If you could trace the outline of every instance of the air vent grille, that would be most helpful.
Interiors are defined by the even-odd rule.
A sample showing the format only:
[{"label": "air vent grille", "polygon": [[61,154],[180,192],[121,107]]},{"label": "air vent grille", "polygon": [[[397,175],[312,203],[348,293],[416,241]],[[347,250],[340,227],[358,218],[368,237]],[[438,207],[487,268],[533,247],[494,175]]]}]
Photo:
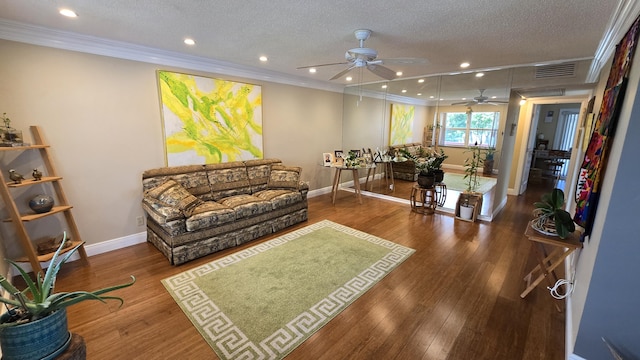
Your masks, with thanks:
[{"label": "air vent grille", "polygon": [[564,63],[566,64],[549,65],[536,67],[535,72],[534,79],[543,79],[563,77],[571,77],[575,76],[576,67],[576,63]]}]

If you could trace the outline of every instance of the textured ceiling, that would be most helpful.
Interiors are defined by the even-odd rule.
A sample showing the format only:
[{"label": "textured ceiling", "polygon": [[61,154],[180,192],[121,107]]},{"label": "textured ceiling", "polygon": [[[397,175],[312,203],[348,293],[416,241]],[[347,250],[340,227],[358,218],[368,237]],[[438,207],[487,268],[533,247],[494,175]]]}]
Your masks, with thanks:
[{"label": "textured ceiling", "polygon": [[[343,69],[343,65],[321,67],[315,75],[296,68],[301,66],[344,61],[344,51],[358,45],[352,31],[361,28],[371,29],[374,33],[364,45],[378,50],[379,58],[413,57],[428,59],[428,65],[388,65],[394,70],[400,70],[408,77],[457,71],[460,63],[467,60],[476,69],[593,58],[618,1],[586,0],[550,0],[542,1],[520,0],[406,0],[400,1],[376,0],[363,1],[259,0],[227,1],[195,0],[76,0],[54,1],[30,0],[2,0],[0,4],[0,18],[19,22],[178,52],[322,80],[327,80]],[[58,8],[69,7],[80,15],[75,20],[58,15]],[[359,80],[363,82],[380,80],[366,71]],[[185,37],[193,37],[197,43],[193,48],[182,43]],[[268,55],[269,61],[265,65],[257,60],[260,55]],[[342,78],[333,82],[344,83]]]}]

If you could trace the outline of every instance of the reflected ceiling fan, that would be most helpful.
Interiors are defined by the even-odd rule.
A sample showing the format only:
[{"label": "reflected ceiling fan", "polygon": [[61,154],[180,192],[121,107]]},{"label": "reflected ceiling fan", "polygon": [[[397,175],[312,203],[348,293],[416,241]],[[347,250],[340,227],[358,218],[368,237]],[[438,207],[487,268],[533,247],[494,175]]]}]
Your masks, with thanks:
[{"label": "reflected ceiling fan", "polygon": [[314,68],[323,66],[344,65],[348,65],[347,69],[340,72],[333,76],[330,80],[334,80],[343,76],[352,70],[358,68],[365,68],[383,79],[390,80],[396,78],[396,72],[382,65],[385,64],[425,64],[429,63],[426,59],[412,58],[377,59],[378,52],[374,49],[364,47],[364,41],[370,37],[372,31],[365,29],[355,30],[354,34],[359,43],[359,47],[347,50],[345,54],[345,62],[323,64],[299,67],[296,69],[303,69]]},{"label": "reflected ceiling fan", "polygon": [[476,97],[472,98],[474,99],[470,101],[465,101],[453,103],[450,105],[461,105],[470,106],[483,104],[494,105],[504,104],[508,104],[508,102],[506,101],[496,101],[498,100],[493,101],[488,98],[488,97],[483,95],[483,94],[486,89],[479,89],[480,95]]}]

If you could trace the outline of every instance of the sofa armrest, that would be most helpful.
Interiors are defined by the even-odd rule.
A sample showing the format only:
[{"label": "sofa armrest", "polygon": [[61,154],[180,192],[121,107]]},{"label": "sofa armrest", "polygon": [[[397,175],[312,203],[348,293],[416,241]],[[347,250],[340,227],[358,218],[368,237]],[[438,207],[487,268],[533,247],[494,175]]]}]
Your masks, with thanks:
[{"label": "sofa armrest", "polygon": [[308,182],[304,181],[299,181],[298,191],[300,191],[300,192],[303,197],[304,200],[305,198],[306,200],[309,189],[309,185]]},{"label": "sofa armrest", "polygon": [[143,209],[154,221],[160,225],[164,225],[177,220],[183,219],[185,218],[183,212],[179,209],[175,207],[170,206],[153,198],[148,196],[143,197],[142,205]]}]

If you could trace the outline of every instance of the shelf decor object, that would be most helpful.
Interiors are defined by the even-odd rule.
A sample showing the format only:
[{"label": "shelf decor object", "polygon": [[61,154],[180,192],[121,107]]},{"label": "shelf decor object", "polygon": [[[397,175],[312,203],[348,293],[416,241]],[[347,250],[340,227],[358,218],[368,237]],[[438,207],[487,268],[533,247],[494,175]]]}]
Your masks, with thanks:
[{"label": "shelf decor object", "polygon": [[[10,218],[4,221],[11,222],[15,228],[17,238],[24,253],[24,258],[12,259],[19,262],[29,262],[34,273],[43,273],[41,263],[51,260],[53,253],[43,254],[38,254],[25,226],[26,222],[34,221],[57,214],[62,214],[66,223],[66,231],[72,240],[71,246],[80,245],[78,251],[81,261],[88,263],[86,252],[73,216],[71,211],[72,207],[68,202],[61,184],[62,177],[58,176],[49,151],[49,146],[43,137],[41,129],[37,126],[31,126],[30,128],[34,144],[19,146],[0,146],[0,157],[9,152],[18,152],[37,151],[43,164],[42,175],[38,181],[21,181],[17,182],[12,179],[7,179],[4,174],[10,170],[5,168],[0,169],[0,194]],[[12,189],[21,188],[44,183],[50,184],[53,196],[45,195],[46,199],[37,197],[32,200],[35,213],[21,213],[12,194]],[[30,169],[22,169],[16,162],[12,163],[17,172],[25,172]],[[56,204],[52,203],[55,196]],[[68,251],[71,247],[62,251]]]}]

